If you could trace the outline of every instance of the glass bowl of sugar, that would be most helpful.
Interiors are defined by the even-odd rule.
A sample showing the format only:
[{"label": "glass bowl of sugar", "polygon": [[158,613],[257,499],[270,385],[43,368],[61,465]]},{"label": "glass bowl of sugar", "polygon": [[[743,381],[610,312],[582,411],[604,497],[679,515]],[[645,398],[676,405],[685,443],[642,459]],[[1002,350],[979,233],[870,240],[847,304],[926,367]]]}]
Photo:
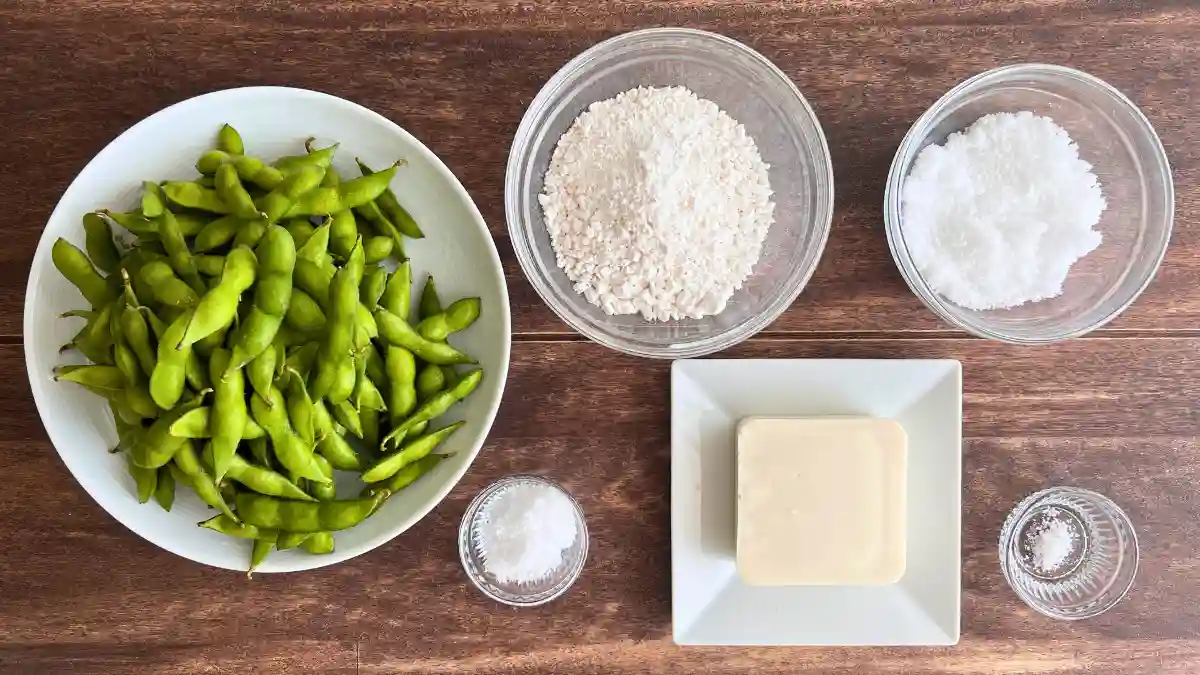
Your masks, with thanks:
[{"label": "glass bowl of sugar", "polygon": [[[815,270],[829,233],[833,210],[833,174],[827,143],[813,110],[789,78],[759,53],[732,39],[706,32],[679,28],[657,28],[626,33],[597,44],[570,61],[548,81],[530,105],[516,133],[510,153],[505,184],[506,217],[517,258],[534,289],[562,320],[593,341],[631,355],[660,358],[696,357],[724,349],[762,330],[794,302]],[[761,208],[739,208],[748,195],[769,182],[772,217],[758,219]],[[744,148],[760,177],[746,179]],[[587,127],[594,133],[571,144],[568,138]]]},{"label": "glass bowl of sugar", "polygon": [[1161,142],[1147,119],[1130,100],[1105,82],[1077,70],[1053,65],[1025,64],[998,68],[968,79],[948,92],[917,120],[897,150],[886,184],[884,218],[891,252],[905,280],[918,297],[944,321],[978,336],[1019,344],[1043,344],[1083,335],[1109,322],[1127,308],[1150,283],[1165,253],[1173,224],[1174,198],[1171,171]]},{"label": "glass bowl of sugar", "polygon": [[999,538],[999,555],[1002,573],[1021,600],[1040,613],[1056,619],[1077,620],[1094,617],[1110,609],[1124,597],[1132,585],[1138,568],[1139,548],[1136,534],[1127,515],[1107,497],[1088,490],[1068,487],[1054,487],[1032,494],[1021,502],[1006,519]]},{"label": "glass bowl of sugar", "polygon": [[538,475],[514,475],[500,479],[483,490],[469,505],[460,524],[458,543],[461,562],[469,580],[484,594],[495,601],[515,607],[533,607],[552,601],[567,591],[581,575],[588,554],[589,536],[582,508],[568,491],[553,481]]}]

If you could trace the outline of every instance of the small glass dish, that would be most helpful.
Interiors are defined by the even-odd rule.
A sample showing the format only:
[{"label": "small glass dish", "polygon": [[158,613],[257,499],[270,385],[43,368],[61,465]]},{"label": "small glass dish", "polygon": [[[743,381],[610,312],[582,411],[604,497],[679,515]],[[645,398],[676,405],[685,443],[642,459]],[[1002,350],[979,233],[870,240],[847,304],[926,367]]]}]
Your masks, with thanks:
[{"label": "small glass dish", "polygon": [[[722,350],[744,340],[766,327],[795,301],[816,268],[829,235],[833,212],[833,169],[825,137],[814,112],[791,80],[761,54],[730,38],[708,32],[679,28],[656,28],[631,32],[600,42],[564,65],[543,87],[526,111],[512,143],[505,180],[505,208],[511,241],[526,278],[550,308],[571,327],[597,343],[636,356],[673,359],[700,356]],[[684,86],[702,98],[710,100],[745,128],[769,168],[776,217],[765,238],[760,259],[721,313],[703,318],[651,322],[638,315],[609,315],[579,294],[558,264],[538,199],[550,161],[559,139],[591,104],[640,86]]]},{"label": "small glass dish", "polygon": [[[1040,64],[1022,64],[993,69],[964,81],[945,94],[916,121],[899,146],[887,180],[884,201],[885,228],[893,257],[910,288],[933,312],[948,323],[978,336],[1018,344],[1043,344],[1080,336],[1109,323],[1133,302],[1152,280],[1165,254],[1173,224],[1174,194],[1171,172],[1163,146],[1148,120],[1130,100],[1101,79],[1071,68]],[[1096,228],[1104,238],[1099,247],[1073,264],[1058,297],[1006,309],[977,311],[956,306],[929,286],[912,259],[904,239],[903,186],[920,151],[932,144],[943,144],[949,135],[964,129],[986,114],[1024,111],[1048,117],[1067,131],[1098,178],[1107,206]]]},{"label": "small glass dish", "polygon": [[[480,591],[497,602],[517,607],[532,607],[552,601],[562,595],[580,577],[588,554],[589,536],[582,508],[568,491],[553,481],[537,475],[514,475],[500,479],[481,491],[469,505],[461,521],[458,539],[460,559],[467,576]],[[533,583],[502,582],[487,571],[482,558],[474,545],[484,507],[504,490],[518,485],[542,485],[560,491],[573,504],[576,520],[576,541],[563,552],[563,562],[544,579]]]},{"label": "small glass dish", "polygon": [[[1139,548],[1135,532],[1127,515],[1110,499],[1092,491],[1068,487],[1054,487],[1032,494],[1021,502],[1006,519],[999,537],[999,554],[1001,569],[1008,583],[1023,601],[1038,612],[1055,619],[1074,620],[1092,618],[1108,610],[1125,597],[1135,578],[1139,560]],[[1049,519],[1061,520],[1075,535],[1058,565],[1044,570],[1036,564],[1031,547],[1032,539]]]}]

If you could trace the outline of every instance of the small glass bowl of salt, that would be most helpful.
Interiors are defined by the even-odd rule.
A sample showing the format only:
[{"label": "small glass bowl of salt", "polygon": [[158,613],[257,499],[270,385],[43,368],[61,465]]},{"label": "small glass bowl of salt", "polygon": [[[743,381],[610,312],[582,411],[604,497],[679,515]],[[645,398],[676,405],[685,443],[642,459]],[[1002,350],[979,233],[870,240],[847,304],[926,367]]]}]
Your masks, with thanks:
[{"label": "small glass bowl of salt", "polygon": [[529,607],[544,604],[561,596],[580,576],[587,556],[589,538],[583,512],[577,501],[563,487],[544,477],[533,475],[515,475],[500,479],[482,491],[469,505],[461,522],[458,541],[461,561],[467,576],[477,588],[490,598],[510,606]]},{"label": "small glass bowl of salt", "polygon": [[1128,592],[1136,575],[1139,559],[1139,548],[1136,535],[1128,516],[1110,499],[1092,491],[1068,487],[1054,487],[1032,494],[1021,502],[1008,516],[1000,534],[999,553],[1001,568],[1006,580],[1021,599],[1038,612],[1055,619],[1076,620],[1094,617],[1116,605]]}]

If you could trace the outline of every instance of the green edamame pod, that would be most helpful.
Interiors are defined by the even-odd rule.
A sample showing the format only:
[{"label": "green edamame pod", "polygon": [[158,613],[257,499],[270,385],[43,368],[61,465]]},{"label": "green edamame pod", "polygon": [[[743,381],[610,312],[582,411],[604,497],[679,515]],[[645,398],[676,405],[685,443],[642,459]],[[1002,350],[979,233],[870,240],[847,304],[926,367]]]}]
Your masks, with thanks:
[{"label": "green edamame pod", "polygon": [[359,523],[370,515],[382,498],[378,496],[367,498],[318,502],[305,502],[285,500],[252,493],[238,493],[236,500],[237,511],[245,522],[260,528],[313,533],[346,529]]},{"label": "green edamame pod", "polygon": [[204,392],[174,408],[158,418],[145,432],[138,435],[130,448],[130,455],[135,464],[144,468],[159,468],[170,462],[187,439],[172,436],[169,430],[171,425],[180,417],[203,403]]},{"label": "green edamame pod", "polygon": [[199,300],[199,296],[192,287],[177,276],[174,269],[165,262],[157,261],[151,261],[142,266],[140,273],[141,279],[151,291],[154,300],[170,307],[182,308],[194,306]]},{"label": "green edamame pod", "polygon": [[255,420],[267,431],[274,449],[276,458],[295,477],[323,482],[327,480],[313,459],[313,448],[302,440],[291,427],[285,402],[282,393],[272,385],[266,398],[256,393],[251,399],[251,412]]},{"label": "green edamame pod", "polygon": [[445,388],[445,384],[444,373],[441,369],[441,367],[434,364],[425,364],[417,374],[415,386],[418,399],[422,401],[426,401]]},{"label": "green edamame pod", "polygon": [[367,448],[378,448],[381,440],[381,410],[364,407],[359,412],[360,421],[363,431],[362,441]]},{"label": "green edamame pod", "polygon": [[330,501],[336,499],[336,486],[333,480],[333,468],[327,459],[320,455],[315,455],[314,459],[321,468],[323,472],[330,480],[328,483],[311,483],[309,488],[313,496],[319,501]]},{"label": "green edamame pod", "polygon": [[283,227],[287,231],[294,241],[295,245],[298,249],[306,244],[312,236],[316,229],[314,225],[306,218],[293,218],[285,220]]},{"label": "green edamame pod", "polygon": [[356,370],[354,357],[345,357],[338,362],[335,371],[335,378],[325,398],[332,404],[336,404],[347,401],[353,393],[356,380]]},{"label": "green edamame pod", "polygon": [[455,403],[469,395],[478,385],[482,379],[484,372],[480,369],[474,369],[464,374],[460,380],[451,388],[438,393],[425,402],[411,415],[393,429],[382,441],[385,446],[389,443],[398,443],[415,426],[421,423],[430,421],[443,414]]},{"label": "green edamame pod", "polygon": [[279,550],[288,550],[299,546],[312,536],[312,533],[298,533],[282,531],[280,532],[276,541],[276,548]]},{"label": "green edamame pod", "polygon": [[365,269],[360,287],[360,301],[369,311],[374,309],[379,304],[386,287],[388,276],[387,272],[383,267],[371,266]]},{"label": "green edamame pod", "polygon": [[[223,215],[231,213],[232,209],[219,195],[215,188],[208,188],[196,183],[187,181],[168,181],[162,185],[162,190],[167,200],[173,204],[183,208],[192,209]],[[159,230],[161,236],[161,222],[158,222]]]},{"label": "green edamame pod", "polygon": [[219,277],[224,266],[225,260],[224,256],[216,255],[198,255],[194,257],[197,268],[200,274],[209,277]]},{"label": "green edamame pod", "polygon": [[328,307],[329,291],[334,272],[325,270],[308,260],[297,259],[293,275],[293,281],[296,288],[307,293],[323,308]]},{"label": "green edamame pod", "polygon": [[332,418],[323,402],[318,401],[314,403],[314,428],[318,439],[316,451],[327,460],[333,468],[345,471],[360,471],[362,467],[362,462],[354,450],[334,427]]},{"label": "green edamame pod", "polygon": [[331,405],[330,410],[333,418],[355,436],[361,438],[363,434],[360,418],[358,412],[352,404],[348,401],[342,401],[342,402]]},{"label": "green edamame pod", "polygon": [[62,275],[80,290],[84,297],[95,309],[108,304],[117,297],[118,293],[94,267],[86,255],[79,249],[62,238],[58,238],[52,248],[52,262]]},{"label": "green edamame pod", "polygon": [[106,209],[100,209],[98,212],[141,239],[157,239],[158,235],[157,226],[154,221],[148,218],[139,210],[131,212],[116,212]]},{"label": "green edamame pod", "polygon": [[73,382],[84,386],[93,391],[124,391],[126,380],[120,369],[114,366],[102,365],[82,365],[80,366],[65,366],[58,369],[54,376],[54,380]]},{"label": "green edamame pod", "polygon": [[251,578],[254,571],[258,569],[268,556],[275,542],[260,538],[256,538],[252,543],[252,548],[249,565],[247,571],[247,578]]},{"label": "green edamame pod", "polygon": [[218,132],[216,147],[219,150],[232,155],[240,155],[244,154],[244,146],[243,141],[238,131],[228,123],[224,123]]},{"label": "green edamame pod", "polygon": [[[203,466],[193,443],[190,439],[184,439],[173,458],[174,465],[186,476],[187,482],[204,503],[217,509],[226,516],[236,521],[240,519],[233,514],[221,493],[216,482]],[[176,475],[177,481],[180,476]]]},{"label": "green edamame pod", "polygon": [[[416,239],[423,238],[424,234],[410,214],[399,203],[390,187],[384,190],[375,201],[387,217],[403,235]],[[363,175],[371,175],[375,172],[360,160],[355,159]]]},{"label": "green edamame pod", "polygon": [[313,422],[314,415],[313,402],[307,392],[303,378],[295,371],[289,371],[285,390],[284,390],[289,419],[292,427],[304,442],[310,446],[315,444],[315,434]]},{"label": "green edamame pod", "polygon": [[141,211],[144,216],[152,219],[160,217],[166,208],[164,196],[158,184],[151,181],[144,181],[142,185],[141,204]]},{"label": "green edamame pod", "polygon": [[85,233],[85,249],[92,262],[100,271],[110,274],[116,272],[121,257],[113,240],[111,228],[107,220],[97,213],[89,213],[84,215],[82,220]]},{"label": "green edamame pod", "polygon": [[340,363],[350,355],[354,336],[354,319],[359,306],[359,290],[365,265],[361,243],[357,241],[345,266],[338,270],[330,283],[328,320],[329,328],[325,333],[319,354],[310,394],[315,400],[325,397],[336,382]]},{"label": "green edamame pod", "polygon": [[149,329],[142,313],[135,308],[130,308],[121,313],[120,320],[121,329],[127,343],[134,354],[141,370],[148,377],[152,374],[156,361],[155,349],[150,337]]},{"label": "green edamame pod", "polygon": [[255,202],[257,208],[266,215],[264,225],[274,224],[284,217],[298,214],[289,214],[294,202],[302,196],[314,191],[320,184],[324,177],[326,168],[320,165],[308,164],[291,171],[275,189]]},{"label": "green edamame pod", "polygon": [[[231,458],[226,475],[231,479],[259,493],[283,498],[310,501],[314,499],[289,480],[284,476],[268,468],[254,465],[235,454]],[[205,448],[205,461],[211,464],[211,449]]]},{"label": "green edamame pod", "polygon": [[316,358],[320,343],[313,341],[302,346],[290,349],[285,362],[285,370],[289,369],[293,370],[306,380],[310,374]]},{"label": "green edamame pod", "polygon": [[377,483],[388,479],[405,467],[428,456],[442,442],[466,423],[461,421],[438,430],[431,432],[412,440],[396,451],[381,458],[361,475],[361,480],[366,483]]},{"label": "green edamame pod", "polygon": [[160,506],[164,510],[169,512],[172,508],[175,496],[175,480],[168,467],[164,466],[157,469],[157,474],[156,487],[154,495],[155,500]]},{"label": "green edamame pod", "polygon": [[411,289],[412,281],[410,261],[403,261],[389,277],[383,294],[380,299],[378,304],[391,313],[407,321],[410,315]]},{"label": "green edamame pod", "polygon": [[381,308],[374,313],[380,336],[390,344],[406,348],[419,358],[427,362],[439,365],[472,364],[477,363],[474,359],[443,342],[433,342],[422,337],[405,320]]},{"label": "green edamame pod", "polygon": [[361,351],[366,367],[366,372],[368,376],[376,386],[377,389],[384,390],[390,389],[387,378],[384,360],[376,348],[374,344],[369,344]]},{"label": "green edamame pod", "polygon": [[481,300],[476,297],[459,299],[453,303],[442,312],[421,320],[415,329],[423,338],[435,342],[441,342],[446,340],[447,336],[451,333],[463,330],[470,326],[480,316]]},{"label": "green edamame pod", "polygon": [[219,150],[211,150],[201,155],[196,164],[197,171],[205,175],[215,175],[219,167],[224,164],[233,164],[243,184],[249,184],[268,191],[275,189],[284,180],[284,173],[277,168],[271,166],[258,158],[245,155],[232,154]]},{"label": "green edamame pod", "polygon": [[417,393],[415,387],[417,373],[415,359],[411,352],[401,347],[389,346],[386,351],[385,364],[389,383],[388,396],[388,409],[392,425],[398,424],[413,411],[417,402]]},{"label": "green edamame pod", "polygon": [[[172,435],[183,438],[211,438],[213,433],[211,425],[213,412],[211,408],[206,406],[200,406],[179,417],[171,426],[169,430]],[[246,440],[265,438],[266,434],[260,425],[250,419],[246,419],[241,439]]]},{"label": "green edamame pod", "polygon": [[394,177],[396,167],[394,166],[369,176],[365,176],[341,183],[335,187],[319,187],[300,196],[286,213],[287,217],[327,215],[357,207],[372,201],[380,195]]},{"label": "green edamame pod", "polygon": [[237,313],[238,302],[242,293],[255,282],[257,261],[252,251],[244,247],[237,247],[227,255],[224,269],[217,285],[206,292],[190,315],[190,320],[183,335],[174,347],[181,348],[189,346],[201,339],[231,324]]},{"label": "green edamame pod", "polygon": [[269,393],[273,383],[279,363],[278,359],[281,348],[277,340],[270,346],[248,363],[246,376],[255,392],[261,396],[269,403]]},{"label": "green edamame pod", "polygon": [[333,536],[330,532],[319,532],[312,533],[310,537],[303,541],[301,545],[306,552],[313,554],[327,554],[333,552],[335,543]]},{"label": "green edamame pod", "polygon": [[251,311],[234,334],[233,349],[229,370],[235,370],[245,365],[268,349],[274,340],[291,305],[293,296],[292,276],[296,258],[294,243],[284,229],[271,225],[257,246],[258,278]]},{"label": "green edamame pod", "polygon": [[[335,153],[338,147],[337,143],[322,149],[312,149],[312,144],[316,140],[310,137],[305,143],[307,153],[303,155],[297,155],[281,157],[274,162],[274,166],[289,174],[296,172],[307,167],[319,168],[323,172],[330,167]],[[322,184],[323,178],[316,183]]]},{"label": "green edamame pod", "polygon": [[219,483],[223,479],[239,444],[244,436],[244,432],[249,416],[245,400],[245,389],[243,373],[239,370],[227,371],[229,365],[230,353],[227,349],[215,349],[209,362],[210,376],[214,390],[211,420],[213,463],[213,479]]},{"label": "green edamame pod", "polygon": [[275,531],[256,527],[227,516],[222,513],[197,524],[201,527],[215,531],[226,535],[249,540],[255,540],[261,538],[273,541],[277,535]]},{"label": "green edamame pod", "polygon": [[317,335],[323,331],[327,323],[327,319],[319,304],[306,292],[296,289],[292,293],[291,301],[285,315],[286,322],[292,327],[306,335]]},{"label": "green edamame pod", "polygon": [[394,243],[391,238],[383,236],[374,236],[364,240],[364,249],[365,259],[367,264],[376,264],[390,256],[394,248]]},{"label": "green edamame pod", "polygon": [[412,484],[422,476],[428,473],[442,461],[451,455],[430,454],[420,460],[408,465],[401,469],[389,479],[380,483],[367,485],[363,491],[363,496],[371,496],[383,492],[389,495],[395,494]]},{"label": "green edamame pod", "polygon": [[255,220],[243,221],[243,225],[237,232],[234,237],[232,244],[234,248],[243,247],[252,249],[256,247],[266,232],[268,225],[267,219],[256,219]]},{"label": "green edamame pod", "polygon": [[230,164],[225,164],[219,167],[215,175],[215,190],[223,202],[228,205],[234,215],[247,219],[261,218],[265,216],[256,207],[253,200],[243,185],[235,167]]},{"label": "green edamame pod", "polygon": [[[332,214],[329,219],[330,231],[329,249],[334,255],[343,260],[348,258],[358,236],[357,224],[352,210],[344,210]],[[330,172],[326,175],[336,175],[336,172]]]},{"label": "green edamame pod", "polygon": [[267,438],[261,438],[248,441],[247,445],[250,451],[251,457],[256,465],[262,468],[272,469],[278,466],[278,462],[274,461],[274,456]]},{"label": "green edamame pod", "polygon": [[183,336],[192,314],[190,310],[177,317],[160,337],[158,347],[158,357],[150,379],[150,392],[156,403],[165,410],[173,409],[182,394],[186,378],[186,367],[192,352],[191,345],[175,348]]},{"label": "green edamame pod", "polygon": [[129,472],[135,482],[136,494],[139,503],[146,503],[154,496],[157,485],[158,474],[156,469],[148,469],[137,466],[132,460],[127,458],[127,463]]},{"label": "green edamame pod", "polygon": [[230,214],[214,220],[208,223],[196,234],[193,249],[197,253],[214,250],[230,242],[246,224],[245,220],[237,215]]},{"label": "green edamame pod", "polygon": [[[428,275],[419,300],[418,307],[418,320],[423,320],[433,316],[442,312],[442,306],[436,288],[436,283],[432,274]],[[404,315],[400,317],[408,320]]]},{"label": "green edamame pod", "polygon": [[185,283],[198,293],[203,293],[207,288],[201,280],[190,250],[187,245],[184,236],[174,215],[170,210],[164,210],[159,218],[155,219],[160,239],[165,250],[171,267]]},{"label": "green edamame pod", "polygon": [[328,250],[330,231],[330,224],[324,224],[314,230],[312,234],[297,250],[297,259],[311,261],[319,267],[328,270],[333,268],[333,262]]}]

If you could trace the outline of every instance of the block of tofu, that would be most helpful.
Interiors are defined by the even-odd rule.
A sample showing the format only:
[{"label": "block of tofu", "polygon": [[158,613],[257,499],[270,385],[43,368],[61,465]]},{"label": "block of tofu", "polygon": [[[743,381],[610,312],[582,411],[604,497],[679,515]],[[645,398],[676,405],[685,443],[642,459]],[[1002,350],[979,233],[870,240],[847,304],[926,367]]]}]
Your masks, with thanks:
[{"label": "block of tofu", "polygon": [[863,417],[776,418],[754,417],[742,419],[737,428],[737,570],[745,584],[759,586],[831,585],[877,585],[897,582],[905,572],[907,440],[903,427],[892,420]]}]

